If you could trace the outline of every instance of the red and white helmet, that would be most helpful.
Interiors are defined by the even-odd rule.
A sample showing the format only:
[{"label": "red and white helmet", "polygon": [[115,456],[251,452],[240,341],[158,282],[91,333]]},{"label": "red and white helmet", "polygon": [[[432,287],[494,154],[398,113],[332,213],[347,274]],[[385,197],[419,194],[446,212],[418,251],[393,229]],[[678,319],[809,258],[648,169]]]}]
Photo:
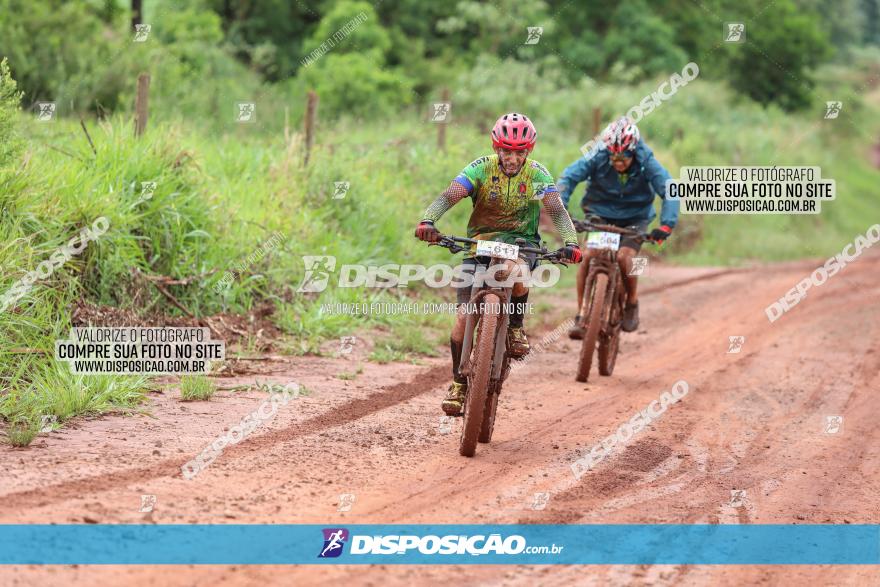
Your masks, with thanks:
[{"label": "red and white helmet", "polygon": [[510,113],[504,115],[497,120],[491,132],[493,147],[500,147],[511,150],[522,150],[531,149],[534,147],[537,135],[537,131],[529,118],[521,114],[515,113]]},{"label": "red and white helmet", "polygon": [[611,153],[615,154],[630,150],[634,150],[640,139],[640,134],[636,125],[628,118],[624,116],[609,124],[603,132],[601,138],[607,148]]}]

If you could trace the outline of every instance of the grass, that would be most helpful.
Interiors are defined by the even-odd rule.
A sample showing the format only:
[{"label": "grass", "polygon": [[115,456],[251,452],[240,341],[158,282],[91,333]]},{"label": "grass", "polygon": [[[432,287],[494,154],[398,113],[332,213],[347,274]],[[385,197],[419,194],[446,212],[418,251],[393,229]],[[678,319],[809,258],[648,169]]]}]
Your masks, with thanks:
[{"label": "grass", "polygon": [[40,431],[41,427],[40,422],[32,419],[18,419],[10,422],[6,431],[8,443],[15,447],[25,447],[30,444]]},{"label": "grass", "polygon": [[336,375],[336,378],[342,380],[354,380],[359,375],[363,372],[363,366],[358,364],[357,370],[350,372],[342,372]]},{"label": "grass", "polygon": [[180,378],[180,389],[182,401],[202,401],[210,399],[216,391],[216,387],[213,381],[202,375],[185,375]]},{"label": "grass", "polygon": [[286,394],[294,390],[298,390],[297,396],[308,396],[311,392],[304,386],[300,384],[294,384],[297,386],[292,390],[290,384],[285,385],[274,383],[259,383],[256,379],[254,386],[260,391],[270,394],[282,393]]},{"label": "grass", "polygon": [[422,323],[403,321],[394,323],[387,330],[386,334],[380,335],[374,343],[374,347],[367,360],[383,364],[394,362],[415,362],[418,356],[438,356],[437,348],[444,333],[448,336],[448,329],[442,330],[438,324],[448,319],[451,323],[452,318],[434,315]]}]

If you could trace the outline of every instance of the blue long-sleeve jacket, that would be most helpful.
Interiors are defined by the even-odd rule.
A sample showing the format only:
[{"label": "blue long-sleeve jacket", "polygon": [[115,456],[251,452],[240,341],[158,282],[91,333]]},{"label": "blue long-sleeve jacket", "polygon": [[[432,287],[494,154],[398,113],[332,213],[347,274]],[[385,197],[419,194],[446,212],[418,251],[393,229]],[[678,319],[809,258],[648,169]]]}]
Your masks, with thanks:
[{"label": "blue long-sleeve jacket", "polygon": [[652,220],[656,215],[653,208],[655,194],[663,200],[660,223],[671,228],[676,225],[679,213],[679,201],[666,199],[666,181],[671,178],[667,170],[654,158],[652,150],[641,139],[636,147],[634,161],[629,169],[626,183],[621,185],[618,172],[612,167],[607,149],[603,147],[588,157],[580,158],[565,169],[556,184],[566,207],[577,184],[586,181],[588,185],[581,203],[582,207],[604,218],[620,220]]}]

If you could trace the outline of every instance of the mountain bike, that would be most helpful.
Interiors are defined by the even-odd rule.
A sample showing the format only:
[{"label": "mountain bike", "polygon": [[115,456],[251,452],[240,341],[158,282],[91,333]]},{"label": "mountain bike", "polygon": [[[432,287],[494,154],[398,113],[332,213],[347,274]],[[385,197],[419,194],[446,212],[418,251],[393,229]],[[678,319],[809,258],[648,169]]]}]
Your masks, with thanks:
[{"label": "mountain bike", "polygon": [[[493,433],[499,395],[503,384],[509,374],[511,357],[507,349],[508,310],[513,284],[503,286],[481,285],[475,281],[467,308],[467,320],[461,353],[460,372],[468,381],[459,451],[462,456],[472,457],[475,453],[477,442],[489,443]],[[490,258],[489,263],[479,263],[483,266],[503,265],[503,269],[497,271],[494,277],[495,283],[505,283],[524,253],[536,253],[537,259],[565,265],[558,252],[550,252],[544,247],[539,248],[527,247],[524,239],[518,239],[512,244],[441,235],[440,240],[432,245],[444,247],[455,253],[469,249],[471,245],[476,245],[476,256],[478,261],[484,257]]]},{"label": "mountain bike", "polygon": [[595,223],[588,219],[587,221],[572,220],[578,232],[587,232],[586,248],[601,251],[598,255],[584,258],[589,264],[579,315],[580,319],[579,325],[585,330],[575,379],[580,382],[588,381],[593,359],[593,355],[598,343],[598,366],[600,375],[611,376],[619,350],[622,320],[628,294],[628,284],[619,267],[617,257],[621,236],[630,236],[641,242],[652,242],[648,234],[637,230]]}]

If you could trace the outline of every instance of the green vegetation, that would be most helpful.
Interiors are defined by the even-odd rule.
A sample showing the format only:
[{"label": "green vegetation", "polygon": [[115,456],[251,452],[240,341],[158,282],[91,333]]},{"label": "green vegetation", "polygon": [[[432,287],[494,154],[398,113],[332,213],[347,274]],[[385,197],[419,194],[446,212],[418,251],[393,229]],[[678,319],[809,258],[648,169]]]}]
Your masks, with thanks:
[{"label": "green vegetation", "polygon": [[359,375],[363,372],[363,366],[359,364],[355,371],[349,372],[342,372],[337,374],[336,377],[341,380],[354,380]]},{"label": "green vegetation", "polygon": [[210,399],[216,391],[216,387],[213,381],[202,375],[185,375],[180,378],[180,391],[182,401],[202,401]]},{"label": "green vegetation", "polygon": [[33,441],[40,431],[40,421],[32,419],[20,419],[11,420],[6,431],[8,441],[12,446],[19,447],[26,447]]}]

